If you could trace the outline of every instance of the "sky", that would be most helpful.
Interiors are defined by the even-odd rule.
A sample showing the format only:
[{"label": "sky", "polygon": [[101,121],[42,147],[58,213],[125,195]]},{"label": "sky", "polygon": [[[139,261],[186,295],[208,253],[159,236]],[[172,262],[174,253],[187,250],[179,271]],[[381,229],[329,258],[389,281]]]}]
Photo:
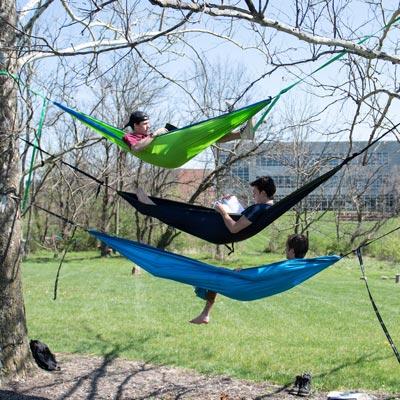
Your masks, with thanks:
[{"label": "sky", "polygon": [[[231,67],[242,67],[250,81],[271,68],[266,62],[265,55],[254,47],[255,34],[248,23],[236,23],[230,31],[235,40],[247,45],[252,45],[251,49],[243,50],[228,41],[221,41],[211,34],[205,35],[194,32],[185,36],[191,45],[180,49],[185,57],[177,57],[176,61],[169,60],[162,68],[163,72],[178,80],[185,76],[193,65],[192,60],[196,51],[210,65],[221,63]],[[254,102],[266,97],[276,95],[283,88],[309,73],[329,59],[329,55],[316,61],[299,67],[291,67],[286,70],[282,69],[257,83],[249,94],[250,102]],[[282,97],[269,116],[276,123],[292,109],[300,110],[302,106],[310,108],[315,113],[324,108],[331,99],[321,98],[309,93],[311,87],[307,81],[300,84]],[[346,11],[347,25],[357,28],[354,38],[379,31],[381,22],[374,19],[366,2],[353,2]],[[172,118],[168,121],[178,126],[191,122],[187,109],[184,113],[178,105],[187,102],[184,92],[172,85],[168,98],[159,108],[170,113]],[[286,34],[279,34],[274,37],[273,45],[276,49],[289,47],[293,58],[300,59],[308,46]],[[340,61],[336,61],[317,74],[319,82],[326,85],[344,81],[347,77]],[[334,130],[339,115],[341,120],[352,117],[351,110],[334,108],[329,113],[325,113],[323,120],[316,118],[314,122],[315,131],[328,130],[331,125]],[[232,28],[226,22],[196,15],[200,23],[189,26],[190,30],[205,29],[215,33]],[[271,1],[270,13],[284,22],[290,22],[285,14],[293,3],[288,0],[282,0],[278,2]],[[85,102],[90,102],[90,88],[83,87],[75,94],[83,106]],[[47,59],[40,64],[45,66],[44,70],[50,77],[52,69],[57,74],[55,60]],[[141,46],[140,49],[149,59],[159,51],[150,44]],[[366,140],[370,130],[360,128],[356,133],[355,139]],[[138,33],[147,25],[139,25],[141,16],[139,13],[134,21],[136,25],[132,27],[133,32]],[[60,5],[56,2],[49,12],[57,17],[61,12]],[[326,136],[318,135],[314,133],[309,140],[326,140]],[[74,69],[74,62],[72,58],[63,60],[66,65]],[[398,35],[399,29],[394,27],[390,33],[393,37]],[[245,87],[244,82],[230,82],[239,87]],[[79,37],[77,27],[71,26],[72,34],[76,28],[75,36]],[[107,65],[107,57],[100,57],[101,62]],[[395,7],[391,2],[383,2],[388,7]],[[345,132],[339,139],[348,140]],[[151,14],[147,22],[152,23],[151,18],[158,18]],[[377,42],[371,39],[370,46]],[[267,31],[267,39],[272,30]],[[68,40],[64,40],[64,44],[69,44]],[[21,2],[19,8],[26,2]],[[174,12],[168,11],[169,15]]]}]

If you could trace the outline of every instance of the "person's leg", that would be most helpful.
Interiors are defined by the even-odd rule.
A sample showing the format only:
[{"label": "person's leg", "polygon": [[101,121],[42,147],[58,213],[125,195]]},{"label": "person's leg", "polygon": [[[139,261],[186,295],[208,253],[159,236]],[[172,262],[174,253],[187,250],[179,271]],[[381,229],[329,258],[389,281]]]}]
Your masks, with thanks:
[{"label": "person's leg", "polygon": [[190,323],[197,324],[207,324],[209,321],[210,317],[210,313],[215,301],[217,294],[217,293],[209,291],[207,293],[207,298],[206,303],[201,313],[195,318],[189,321]]},{"label": "person's leg", "polygon": [[241,138],[247,140],[253,140],[254,138],[255,133],[253,123],[253,118],[249,119],[244,128],[240,131],[241,135]]},{"label": "person's leg", "polygon": [[136,191],[136,195],[137,195],[139,201],[145,204],[152,205],[156,205],[148,196],[143,190],[141,187],[138,187]]},{"label": "person's leg", "polygon": [[253,139],[254,137],[254,129],[252,119],[251,119],[249,120],[248,120],[245,126],[239,130],[238,131],[234,131],[218,140],[217,143],[223,143],[235,140],[244,139]]},{"label": "person's leg", "polygon": [[226,135],[220,139],[215,143],[219,144],[217,143],[223,143],[235,140],[239,140],[241,137],[241,132],[239,131],[234,131],[227,135]]}]

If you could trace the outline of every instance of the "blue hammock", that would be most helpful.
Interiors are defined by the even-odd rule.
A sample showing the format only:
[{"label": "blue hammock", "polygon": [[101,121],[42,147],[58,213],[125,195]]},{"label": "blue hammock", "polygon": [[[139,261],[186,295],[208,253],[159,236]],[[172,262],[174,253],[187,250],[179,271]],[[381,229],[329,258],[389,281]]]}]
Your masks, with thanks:
[{"label": "blue hammock", "polygon": [[290,289],[315,275],[341,259],[339,256],[326,256],[309,259],[292,259],[252,268],[248,268],[241,271],[236,271],[222,267],[218,267],[183,256],[155,248],[151,246],[121,238],[115,237],[90,229],[89,233],[144,269],[153,275],[213,291],[236,300],[249,301],[271,296]]}]

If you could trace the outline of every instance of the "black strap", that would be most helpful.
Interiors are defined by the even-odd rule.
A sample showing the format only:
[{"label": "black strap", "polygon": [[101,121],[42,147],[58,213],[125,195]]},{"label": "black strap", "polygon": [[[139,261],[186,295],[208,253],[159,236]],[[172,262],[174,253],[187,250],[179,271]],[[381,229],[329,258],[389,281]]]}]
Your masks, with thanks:
[{"label": "black strap", "polygon": [[[365,247],[373,243],[378,240],[379,240],[388,235],[400,229],[400,226],[397,227],[369,241],[365,241],[365,242],[360,244],[359,247],[360,248]],[[344,254],[341,254],[341,257],[345,257],[353,253],[357,253],[357,249],[353,250],[352,250]]]},{"label": "black strap", "polygon": [[224,246],[228,248],[227,249],[229,250],[228,256],[232,254],[232,252],[233,254],[235,250],[234,248],[234,244],[233,242],[229,245],[225,243]]},{"label": "black strap", "polygon": [[47,213],[56,217],[73,226],[74,226],[71,237],[64,251],[57,271],[54,285],[53,296],[53,300],[57,300],[57,294],[59,278],[62,266],[68,251],[69,251],[70,246],[73,242],[73,238],[75,234],[77,228],[80,228],[85,230],[86,231],[87,229],[79,225],[73,221],[66,218],[60,215],[31,202],[31,205]]},{"label": "black strap", "polygon": [[55,300],[57,299],[57,295],[58,283],[62,265],[63,265],[63,263],[67,253],[69,250],[71,243],[73,243],[73,240],[76,230],[78,227],[79,226],[75,225],[71,236],[67,245],[64,250],[64,252],[59,265],[56,276],[54,286],[54,291],[53,300]]},{"label": "black strap", "polygon": [[42,207],[36,204],[32,203],[33,206],[43,211],[47,212],[47,213],[56,217],[62,220],[67,223],[80,228],[87,230],[87,229],[79,225],[73,221],[68,219],[67,218],[60,215]]},{"label": "black strap", "polygon": [[374,140],[372,141],[368,144],[362,149],[358,152],[354,153],[346,158],[340,165],[342,166],[346,164],[353,159],[359,155],[360,155],[366,151],[372,146],[375,144],[388,134],[392,132],[400,126],[400,123],[398,123],[390,129],[385,132]]},{"label": "black strap", "polygon": [[[99,185],[96,192],[96,199],[100,191],[101,187],[101,186],[105,186],[107,185],[103,181],[98,179],[92,175],[73,165],[61,159],[60,159],[56,161],[58,161],[76,171],[93,180],[99,184]],[[45,154],[53,158],[55,158],[54,154],[49,153],[41,148],[40,146],[34,144],[27,140],[23,138],[19,138],[24,142],[40,151],[40,152]],[[42,166],[44,165],[44,161],[42,159]]]},{"label": "black strap", "polygon": [[364,280],[372,306],[383,330],[390,345],[396,357],[398,362],[400,363],[400,355],[389,333],[388,329],[387,329],[381,316],[377,306],[373,298],[368,284],[362,257],[361,247],[360,247],[355,250],[357,255],[359,262],[362,275],[362,279]]}]

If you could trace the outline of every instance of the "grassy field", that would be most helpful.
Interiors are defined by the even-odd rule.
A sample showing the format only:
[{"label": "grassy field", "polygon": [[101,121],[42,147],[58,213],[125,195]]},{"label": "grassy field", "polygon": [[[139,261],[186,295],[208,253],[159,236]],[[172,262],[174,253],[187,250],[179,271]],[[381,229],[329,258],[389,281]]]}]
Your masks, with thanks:
[{"label": "grassy field", "polygon": [[[253,302],[239,302],[219,296],[209,325],[195,326],[187,322],[202,309],[203,302],[194,295],[191,287],[173,282],[155,278],[144,272],[138,276],[131,275],[132,263],[117,256],[105,259],[98,258],[96,253],[69,253],[62,270],[57,301],[53,301],[53,288],[58,262],[48,253],[34,255],[24,262],[25,300],[30,338],[40,339],[49,345],[52,351],[101,355],[109,354],[125,358],[192,368],[204,373],[221,374],[260,381],[268,381],[285,384],[293,381],[294,376],[304,371],[311,371],[314,377],[313,386],[317,389],[365,389],[399,392],[399,365],[388,344],[371,306],[360,273],[357,260],[353,257],[341,261],[300,286],[276,296]],[[400,348],[400,285],[394,282],[395,273],[400,273],[398,265],[366,258],[365,263],[371,289],[387,326],[395,342]],[[283,258],[281,254],[261,254],[259,242],[250,242],[224,264],[234,267],[258,265]],[[213,260],[197,255],[204,261],[216,264]]]}]

